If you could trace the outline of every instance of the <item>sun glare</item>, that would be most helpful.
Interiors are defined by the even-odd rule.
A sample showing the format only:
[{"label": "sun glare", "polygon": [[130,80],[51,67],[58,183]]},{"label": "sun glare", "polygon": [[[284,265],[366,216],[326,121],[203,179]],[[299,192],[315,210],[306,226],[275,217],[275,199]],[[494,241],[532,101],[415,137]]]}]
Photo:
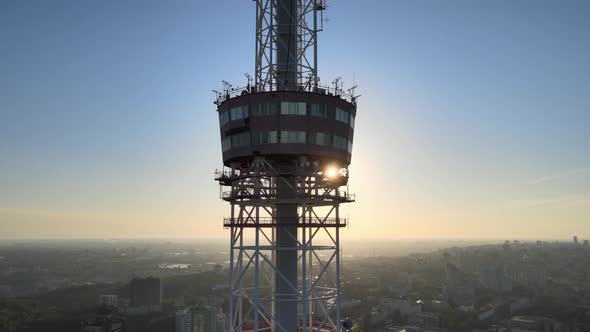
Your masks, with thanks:
[{"label": "sun glare", "polygon": [[339,172],[339,170],[335,167],[329,166],[331,167],[326,168],[325,172],[324,173],[328,178],[332,178],[332,179],[337,177]]}]

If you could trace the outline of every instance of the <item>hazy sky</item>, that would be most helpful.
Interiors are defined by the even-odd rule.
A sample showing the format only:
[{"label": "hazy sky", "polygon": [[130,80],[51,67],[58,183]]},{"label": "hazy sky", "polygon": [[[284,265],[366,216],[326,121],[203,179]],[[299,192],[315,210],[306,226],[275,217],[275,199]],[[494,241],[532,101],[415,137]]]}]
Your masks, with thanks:
[{"label": "hazy sky", "polygon": [[[352,220],[344,238],[503,238],[516,239],[590,237],[590,1],[501,1],[331,1],[327,14],[329,21],[319,38],[320,76],[326,84],[341,75],[348,86],[354,81],[361,87],[350,183],[358,201],[344,211]],[[160,1],[0,1],[0,238],[227,237],[222,220],[229,208],[219,198],[213,172],[222,166],[217,118],[211,90],[219,88],[222,79],[241,84],[254,67],[254,2],[245,0],[207,1],[190,0]]]}]

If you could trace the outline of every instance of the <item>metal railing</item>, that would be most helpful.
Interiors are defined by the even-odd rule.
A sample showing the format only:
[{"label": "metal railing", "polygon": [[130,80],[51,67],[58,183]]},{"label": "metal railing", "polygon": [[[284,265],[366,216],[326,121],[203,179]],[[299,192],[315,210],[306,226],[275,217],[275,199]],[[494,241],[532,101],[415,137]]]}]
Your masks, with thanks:
[{"label": "metal railing", "polygon": [[320,179],[327,183],[333,183],[338,181],[338,179],[348,179],[348,176],[344,175],[340,175],[339,178],[335,180],[327,180],[325,176],[320,172],[316,170],[305,170],[297,169],[297,167],[292,166],[276,165],[273,173],[266,172],[264,173],[254,174],[247,171],[243,171],[237,170],[232,171],[231,169],[215,170],[214,175],[216,179],[225,179],[229,180],[242,178],[247,177],[253,178],[268,177],[278,177],[286,175],[299,176],[305,176],[314,177]]},{"label": "metal railing", "polygon": [[342,218],[315,218],[303,220],[302,218],[281,219],[281,223],[277,223],[277,219],[270,217],[263,217],[257,219],[253,217],[245,217],[241,218],[223,218],[224,227],[276,227],[297,225],[299,227],[346,227],[348,219]]},{"label": "metal railing", "polygon": [[[317,88],[302,86],[298,86],[297,92],[311,92],[325,95],[338,97],[356,106],[357,99],[361,95],[354,95],[354,89],[356,86],[350,89],[346,90],[342,87],[337,87],[319,84]],[[264,92],[275,92],[280,90],[264,91],[258,91],[258,89],[252,85],[248,85],[240,87],[230,87],[222,91],[222,92],[214,90],[213,91],[216,95],[215,102],[217,106],[228,100],[243,95]]]},{"label": "metal railing", "polygon": [[345,191],[338,191],[324,194],[320,193],[308,193],[304,192],[291,195],[278,194],[274,193],[264,193],[242,192],[225,191],[221,193],[221,199],[253,199],[257,198],[274,199],[294,199],[298,198],[319,199],[337,199],[349,201],[354,201],[356,195],[349,193]]}]

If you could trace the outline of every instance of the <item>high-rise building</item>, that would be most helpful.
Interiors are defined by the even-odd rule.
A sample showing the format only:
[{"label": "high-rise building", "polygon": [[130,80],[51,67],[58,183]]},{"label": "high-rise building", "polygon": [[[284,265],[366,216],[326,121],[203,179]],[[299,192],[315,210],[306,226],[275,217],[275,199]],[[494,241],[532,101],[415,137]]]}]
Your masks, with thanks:
[{"label": "high-rise building", "polygon": [[176,316],[176,332],[226,332],[226,323],[227,317],[221,308],[210,306],[198,305],[196,306],[190,307],[177,311]]},{"label": "high-rise building", "polygon": [[117,295],[99,295],[99,299],[98,301],[100,306],[115,307],[115,309],[118,305],[118,299]]},{"label": "high-rise building", "polygon": [[472,306],[474,302],[475,289],[473,280],[465,273],[457,268],[454,264],[448,263],[446,266],[446,283],[443,289],[443,292],[447,300],[454,303],[459,306]]},{"label": "high-rise building", "polygon": [[498,292],[502,292],[503,293],[512,291],[512,281],[506,272],[504,266],[500,265],[491,264],[481,267],[479,271],[479,281],[482,287]]},{"label": "high-rise building", "polygon": [[129,313],[137,313],[161,311],[162,295],[162,284],[161,279],[152,277],[142,278],[136,277],[130,281],[130,304]]}]

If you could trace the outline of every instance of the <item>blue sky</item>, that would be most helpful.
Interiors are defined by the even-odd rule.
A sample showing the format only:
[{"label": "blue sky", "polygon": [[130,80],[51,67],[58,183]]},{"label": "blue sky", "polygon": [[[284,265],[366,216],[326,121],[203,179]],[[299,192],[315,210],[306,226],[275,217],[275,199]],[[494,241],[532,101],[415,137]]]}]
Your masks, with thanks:
[{"label": "blue sky", "polygon": [[[326,13],[329,20],[319,38],[319,73],[324,83],[342,75],[346,85],[359,84],[360,93],[350,187],[357,192],[358,201],[346,210],[352,221],[347,237],[444,238],[543,238],[590,237],[590,20],[590,4],[586,1],[332,1]],[[228,208],[219,199],[212,172],[222,164],[212,89],[219,89],[221,80],[244,83],[243,73],[254,71],[254,3],[250,1],[176,1],[3,1],[0,10],[0,237],[226,237],[220,223]]]}]

